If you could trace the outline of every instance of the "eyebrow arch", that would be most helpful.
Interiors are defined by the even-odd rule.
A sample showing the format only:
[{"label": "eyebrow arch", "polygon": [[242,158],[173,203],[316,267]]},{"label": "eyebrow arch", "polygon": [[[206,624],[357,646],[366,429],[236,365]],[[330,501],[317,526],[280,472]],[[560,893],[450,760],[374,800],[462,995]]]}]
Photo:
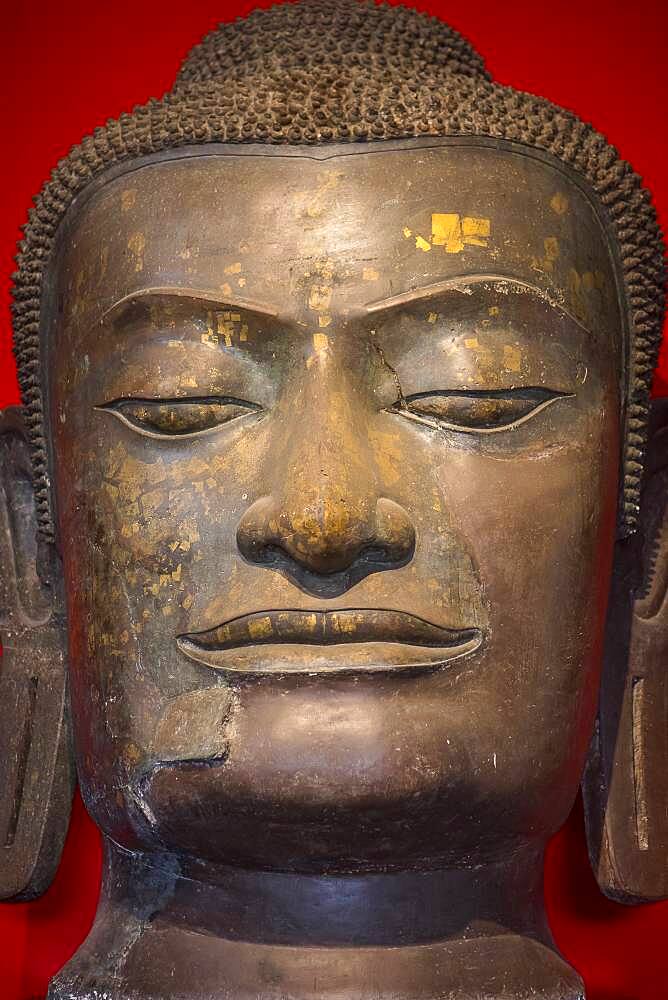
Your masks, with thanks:
[{"label": "eyebrow arch", "polygon": [[365,308],[366,314],[371,315],[389,310],[418,301],[431,299],[446,291],[459,289],[462,284],[469,286],[478,284],[494,282],[501,282],[525,289],[529,291],[555,309],[560,311],[587,333],[591,332],[582,322],[552,296],[539,287],[520,279],[500,274],[463,274],[429,285],[407,290],[396,295],[369,303]]},{"label": "eyebrow arch", "polygon": [[205,306],[221,309],[238,308],[262,316],[276,318],[279,312],[262,304],[235,296],[226,294],[222,296],[208,290],[175,286],[151,286],[134,291],[124,296],[105,310],[100,319],[100,324],[116,316],[133,303],[139,300],[157,298],[178,298],[197,306]]}]

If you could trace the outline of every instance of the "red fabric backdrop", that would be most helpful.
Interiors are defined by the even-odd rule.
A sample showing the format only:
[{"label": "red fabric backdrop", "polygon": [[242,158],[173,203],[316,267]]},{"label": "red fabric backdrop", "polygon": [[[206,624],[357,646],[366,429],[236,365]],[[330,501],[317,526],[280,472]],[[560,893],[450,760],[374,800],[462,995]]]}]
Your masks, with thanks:
[{"label": "red fabric backdrop", "polygon": [[[57,159],[94,126],[167,89],[189,47],[219,22],[268,3],[199,0],[117,0],[112,4],[95,4],[88,0],[37,0],[5,8],[2,74],[10,102],[4,116],[5,151],[1,161],[7,173],[0,187],[0,268],[3,300],[0,306],[0,407],[19,401],[9,343],[9,279],[16,240],[30,200]],[[547,97],[573,110],[605,133],[643,176],[653,192],[665,228],[668,223],[667,131],[668,77],[665,72],[668,7],[664,0],[588,0],[564,0],[548,5],[531,0],[473,3],[469,0],[425,0],[412,5],[442,17],[467,36],[485,56],[495,79]],[[668,995],[668,903],[628,908],[609,902],[599,894],[587,863],[580,804],[551,845],[545,875],[551,925],[560,948],[586,978],[589,1000],[664,1000]],[[0,1000],[33,1000],[44,995],[48,979],[71,955],[85,935],[93,918],[99,885],[100,851],[98,836],[77,797],[65,854],[56,881],[44,898],[29,904],[0,904]],[[668,396],[668,349],[664,351],[654,392]]]}]

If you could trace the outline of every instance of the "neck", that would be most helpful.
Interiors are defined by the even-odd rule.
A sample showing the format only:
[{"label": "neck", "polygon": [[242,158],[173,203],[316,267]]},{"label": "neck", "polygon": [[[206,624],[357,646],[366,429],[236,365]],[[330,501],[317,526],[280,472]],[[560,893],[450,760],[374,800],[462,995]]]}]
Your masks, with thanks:
[{"label": "neck", "polygon": [[474,869],[343,876],[320,876],[223,869],[190,862],[186,869],[173,855],[134,855],[107,841],[102,894],[92,932],[80,950],[52,983],[49,1000],[81,1000],[104,992],[112,1000],[118,997],[236,1000],[335,1000],[431,1000],[435,997],[535,998],[539,1000],[576,1000],[583,996],[581,981],[556,953],[547,928],[542,899],[542,851],[527,848],[501,861]]}]

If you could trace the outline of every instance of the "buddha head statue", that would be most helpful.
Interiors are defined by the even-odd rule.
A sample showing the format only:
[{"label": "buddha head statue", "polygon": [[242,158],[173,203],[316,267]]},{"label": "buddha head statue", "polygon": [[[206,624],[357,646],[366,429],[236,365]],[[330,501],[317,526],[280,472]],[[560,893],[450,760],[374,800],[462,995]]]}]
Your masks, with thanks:
[{"label": "buddha head statue", "polygon": [[2,730],[2,891],[7,898],[30,898],[48,885],[59,859],[75,779],[106,846],[102,896],[91,935],[51,986],[51,997],[413,1000],[441,997],[581,998],[582,982],[554,948],[543,911],[542,871],[545,843],[564,821],[583,781],[592,862],[602,888],[614,898],[633,902],[668,895],[666,795],[666,411],[648,402],[663,309],[662,243],[648,195],[631,169],[594,129],[546,101],[493,83],[478,53],[444,23],[406,9],[338,0],[277,5],[214,31],[188,55],[172,92],[97,130],[60,163],[36,200],[21,244],[15,286],[14,338],[24,407],[3,417],[3,669],[0,699],[13,725]]}]

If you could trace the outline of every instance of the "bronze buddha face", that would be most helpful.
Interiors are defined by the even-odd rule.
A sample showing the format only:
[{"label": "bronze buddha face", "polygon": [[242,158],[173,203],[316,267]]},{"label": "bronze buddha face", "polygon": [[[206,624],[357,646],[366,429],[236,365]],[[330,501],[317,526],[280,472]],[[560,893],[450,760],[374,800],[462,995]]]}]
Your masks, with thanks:
[{"label": "bronze buddha face", "polygon": [[78,736],[80,781],[97,822],[115,840],[131,848],[173,848],[201,858],[273,869],[367,870],[411,864],[449,865],[543,839],[561,824],[573,800],[591,731],[617,510],[622,330],[608,239],[591,202],[565,170],[512,148],[446,140],[440,144],[328,149],[319,155],[251,148],[150,161],[105,183],[72,214],[57,255],[49,368],[56,495],[73,638],[70,671],[74,716],[87,719]]},{"label": "bronze buddha face", "polygon": [[2,417],[3,634],[8,636],[0,696],[25,722],[0,737],[0,760],[10,792],[0,804],[1,895],[22,899],[44,890],[57,864],[73,787],[70,717],[79,786],[106,845],[102,900],[89,938],[51,986],[52,1000],[116,997],[248,1000],[427,1000],[476,996],[577,1000],[583,984],[554,949],[542,905],[542,859],[546,841],[564,820],[583,779],[592,862],[604,892],[629,901],[668,895],[668,826],[661,789],[666,758],[666,408],[649,413],[649,384],[661,321],[660,235],[641,183],[593,130],[548,104],[491,83],[479,56],[455,33],[408,10],[314,0],[223,26],[192,52],[171,94],[96,133],[64,161],[40,197],[22,248],[16,290],[16,349],[25,402],[25,417]]}]

